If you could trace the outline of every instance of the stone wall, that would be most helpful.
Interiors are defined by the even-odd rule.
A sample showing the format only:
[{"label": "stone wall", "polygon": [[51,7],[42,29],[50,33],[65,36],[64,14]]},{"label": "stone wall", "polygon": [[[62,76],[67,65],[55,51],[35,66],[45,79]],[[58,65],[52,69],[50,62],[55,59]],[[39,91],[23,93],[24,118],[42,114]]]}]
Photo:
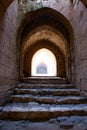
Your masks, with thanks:
[{"label": "stone wall", "polygon": [[[71,24],[73,28],[74,34],[74,42],[73,40],[74,47],[72,44],[72,48],[74,51],[72,52],[72,56],[74,61],[72,61],[73,65],[71,69],[72,69],[73,75],[72,74],[73,83],[75,83],[78,88],[82,90],[86,90],[87,92],[87,8],[81,2],[81,1],[75,3],[70,0],[56,0],[52,1],[48,0],[49,1],[42,1],[45,3],[34,3],[34,7],[33,4],[27,4],[27,8],[21,3],[20,3],[18,19],[18,24],[19,26],[24,16],[28,11],[32,11],[38,9],[38,8],[49,7],[54,9],[58,11],[66,17],[67,19]],[[9,7],[5,13],[2,15],[4,16],[0,16],[0,104],[3,104],[5,100],[7,100],[9,96],[8,95],[12,93],[15,86],[17,82],[18,76],[18,72],[17,67],[18,69],[17,63],[18,65],[17,56],[16,40],[17,26],[17,0],[15,0]],[[7,9],[5,8],[3,10],[2,6],[2,1],[6,3],[9,5],[11,0],[8,1],[2,0],[0,4],[0,13],[2,10],[4,11]]]},{"label": "stone wall", "polygon": [[75,45],[75,71],[76,75],[75,73],[76,81],[76,86],[82,90],[86,90],[87,92],[87,9],[80,1],[76,6],[75,5],[73,9],[72,12],[73,10],[72,24],[74,29],[75,39],[74,43]]},{"label": "stone wall", "polygon": [[13,91],[13,87],[14,88],[17,81],[17,58],[16,41],[16,37],[17,25],[16,27],[17,21],[16,23],[17,19],[16,17],[17,15],[17,1],[15,0],[9,7],[5,13],[0,18],[0,105],[4,103],[4,101],[8,100],[9,96],[8,95]]},{"label": "stone wall", "polygon": [[[73,0],[61,0],[55,1],[57,0],[49,1],[51,0],[46,1],[42,0],[42,3],[38,3],[38,0],[36,1],[34,3],[34,1],[29,4],[21,3],[19,3],[19,13],[18,17],[19,17],[18,21],[18,25],[20,24],[25,14],[29,11],[33,11],[39,9],[37,8],[49,7],[56,10],[65,16],[67,19],[71,24],[73,29],[74,34],[74,38],[73,45],[72,43],[70,50],[71,48],[72,65],[71,72],[72,70],[72,83],[74,83],[78,88],[83,90],[87,90],[87,51],[86,53],[87,47],[87,29],[87,9],[85,5],[80,1]],[[24,0],[19,0],[22,1]]]},{"label": "stone wall", "polygon": [[82,90],[86,90],[87,92],[87,9],[81,1],[79,1],[71,3],[70,1],[66,1],[65,4],[63,2],[59,3],[63,6],[59,6],[58,10],[57,8],[56,8],[59,12],[63,14],[70,22],[73,28],[74,34],[74,42],[73,40],[74,46],[73,45],[74,49],[74,53],[73,51],[72,55],[74,62],[72,60],[73,64],[72,69],[73,74],[72,76],[73,82],[75,85],[77,87]]}]

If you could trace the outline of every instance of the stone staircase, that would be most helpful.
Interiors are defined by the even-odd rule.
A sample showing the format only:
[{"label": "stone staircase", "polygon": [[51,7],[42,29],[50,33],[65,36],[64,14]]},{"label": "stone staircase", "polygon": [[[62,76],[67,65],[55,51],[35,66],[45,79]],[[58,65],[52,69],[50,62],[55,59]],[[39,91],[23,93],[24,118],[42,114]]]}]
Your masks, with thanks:
[{"label": "stone staircase", "polygon": [[81,95],[81,93],[78,89],[74,88],[74,85],[69,83],[66,78],[50,77],[32,77],[30,78],[24,78],[24,79],[21,83],[20,82],[15,90],[14,95],[11,95],[9,103],[4,106],[5,107],[0,107],[0,119],[8,120],[6,119],[13,120],[21,120],[40,121],[45,121],[50,119],[55,118],[62,116],[87,116],[87,98]]}]

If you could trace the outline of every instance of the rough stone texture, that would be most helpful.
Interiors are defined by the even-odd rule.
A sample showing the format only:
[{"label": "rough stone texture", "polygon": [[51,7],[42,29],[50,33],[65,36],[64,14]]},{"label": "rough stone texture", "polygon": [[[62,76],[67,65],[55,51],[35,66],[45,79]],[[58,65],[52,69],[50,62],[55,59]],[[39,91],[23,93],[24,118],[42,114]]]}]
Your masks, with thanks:
[{"label": "rough stone texture", "polygon": [[[87,39],[86,35],[87,33],[87,8],[83,5],[86,4],[85,0],[81,0],[85,3],[83,4],[80,0],[77,4],[77,2],[70,2],[70,0],[62,0],[58,2],[54,1],[50,1],[48,0],[48,2],[44,1],[44,3],[43,7],[49,7],[58,11],[62,14],[68,19],[71,24],[73,28],[74,34],[74,41],[72,45],[70,47],[72,62],[71,61],[72,67],[71,65],[72,78],[72,82],[76,84],[76,88],[77,87],[82,90],[87,90],[87,55],[86,51],[87,45],[86,43]],[[16,67],[17,69],[16,54],[16,45],[16,13],[17,5],[14,3],[17,1],[14,1],[11,6],[7,9],[7,12],[4,13],[2,17],[0,17],[0,95],[1,99],[0,102],[4,103],[3,102],[11,91],[15,85],[15,82],[17,78],[17,74]],[[0,13],[6,10],[7,7],[10,3],[11,0],[4,1],[6,0],[1,0],[0,3]],[[19,26],[21,22],[24,17],[21,17],[23,18],[19,20],[18,24]],[[43,8],[40,6],[38,4],[38,8]],[[26,13],[26,12],[27,11],[23,12]]]},{"label": "rough stone texture", "polygon": [[52,89],[48,88],[44,89],[46,88],[42,89],[44,88],[36,89],[27,89],[29,88],[25,89],[21,89],[17,88],[15,90],[15,94],[26,94],[39,95],[43,96],[47,94],[47,95],[60,96],[62,95],[63,96],[75,95],[73,96],[78,95],[80,95],[80,93],[78,89],[54,89],[56,88]]},{"label": "rough stone texture", "polygon": [[[65,62],[64,57],[60,50],[57,48],[58,47],[54,45],[50,42],[49,41],[53,41],[52,42],[54,41],[56,45],[58,43],[62,45],[61,48],[63,51],[65,47],[63,43],[64,43],[64,41],[62,42],[61,38],[58,38],[56,34],[54,33],[53,35],[53,32],[49,31],[48,27],[45,24],[44,28],[43,26],[39,28],[41,30],[37,31],[39,30],[37,29],[35,34],[31,36],[30,35],[30,39],[28,39],[28,41],[25,45],[25,47],[26,49],[23,50],[29,50],[27,51],[27,55],[26,56],[26,51],[23,53],[21,54],[25,55],[24,62],[24,67],[23,69],[25,73],[24,72],[24,76],[31,76],[31,66],[32,58],[35,52],[44,47],[45,48],[46,48],[52,52],[53,52],[54,56],[55,54],[57,65],[57,76],[60,77],[65,77],[66,73],[65,66]],[[34,42],[35,40],[35,45],[34,43],[32,47],[32,42]],[[65,48],[64,54],[66,55],[66,50]],[[46,42],[46,37],[48,37],[48,41],[47,40]],[[41,41],[41,39],[43,39],[44,36],[44,40]],[[30,49],[28,49],[28,48],[30,47]],[[40,39],[40,42],[38,42],[39,41]],[[31,33],[33,34],[33,32]],[[38,43],[38,47],[37,45]],[[37,40],[37,43],[36,42]],[[27,44],[28,43],[30,44]],[[27,60],[28,59],[30,60]]]},{"label": "rough stone texture", "polygon": [[[74,56],[72,51],[72,54],[71,54],[75,61],[74,63],[72,60],[72,79],[76,85],[76,87],[77,87],[82,90],[87,90],[87,72],[86,74],[87,70],[87,51],[86,53],[87,43],[86,45],[87,39],[86,35],[87,33],[87,9],[79,0],[79,3],[76,2],[74,5],[74,6],[70,3],[68,2],[70,1],[67,1],[63,3],[65,4],[64,6],[62,1],[60,4],[63,5],[56,8],[56,9],[66,17],[70,22],[73,28],[74,32],[74,39],[75,37],[74,44]],[[73,45],[72,48],[73,50]]]},{"label": "rough stone texture", "polygon": [[87,8],[85,8],[83,4],[80,1],[79,4],[74,7],[73,10],[73,19],[72,24],[74,29],[75,37],[75,42],[74,40],[75,44],[74,42],[75,46],[75,70],[76,82],[76,86],[80,88],[79,89],[83,90],[87,90],[87,72],[86,74],[87,70],[87,50],[86,52],[87,48],[87,35],[86,37],[87,31]]},{"label": "rough stone texture", "polygon": [[87,103],[86,99],[87,101],[87,98],[79,96],[66,96],[68,97],[64,96],[59,96],[61,97],[57,96],[51,96],[53,95],[47,96],[43,96],[37,95],[39,96],[34,96],[27,94],[23,95],[15,95],[11,96],[11,101],[16,102],[35,102],[35,101],[39,103],[50,104],[76,104],[83,103]]},{"label": "rough stone texture", "polygon": [[[77,87],[82,90],[87,90],[87,72],[86,74],[87,70],[87,51],[86,53],[87,43],[86,45],[87,39],[86,35],[87,33],[87,9],[79,0],[79,3],[75,2],[77,3],[73,4],[69,3],[69,1],[66,1],[65,3],[64,1],[65,5],[63,5],[63,3],[62,1],[61,3],[63,6],[61,6],[57,9],[56,7],[56,9],[65,16],[70,22],[73,28],[74,32],[74,39],[75,37],[74,44],[74,55],[72,51],[72,54],[71,54],[74,59],[73,59],[72,63],[73,65],[71,69],[72,69],[72,82],[73,80],[76,86]],[[72,47],[71,51],[73,49],[73,45]],[[73,62],[74,61],[76,62]]]},{"label": "rough stone texture", "polygon": [[[17,81],[17,58],[16,41],[16,33],[17,29],[16,25],[17,7],[17,1],[15,0],[9,7],[6,12],[6,13],[2,14],[4,15],[0,17],[0,104],[3,104],[5,100],[8,100],[8,96],[11,92],[12,94],[13,88],[14,88]],[[7,4],[7,1],[6,2]]]},{"label": "rough stone texture", "polygon": [[[66,66],[68,72],[67,73],[70,73],[70,70],[68,70],[68,65],[69,63],[65,63],[68,60],[68,62],[69,62],[70,54],[68,53],[69,49],[67,43],[69,40],[70,35],[68,35],[68,30],[66,29],[65,23],[67,23],[66,25],[68,25],[71,29],[71,27],[67,19],[53,8],[53,5],[57,3],[57,6],[59,3],[51,0],[52,8],[46,8],[50,6],[50,0],[47,4],[45,3],[44,7],[46,7],[35,11],[35,12],[28,13],[29,16],[26,15],[26,16],[22,23],[23,23],[23,26],[20,27],[19,28],[19,32],[22,32],[20,33],[18,38],[21,39],[18,41],[21,41],[21,45],[22,49],[20,53],[20,67],[23,75],[24,71],[25,72],[27,73],[26,68],[31,68],[31,66],[28,66],[29,65],[32,63],[26,62],[24,61],[29,61],[24,59],[28,59],[30,60],[32,58],[27,58],[27,54],[29,50],[29,47],[33,45],[34,51],[34,52],[41,48],[39,44],[35,50],[35,46],[36,45],[40,42],[38,41],[44,41],[45,39],[45,43],[47,40],[47,45],[49,46],[45,46],[44,43],[42,47],[49,47],[48,49],[57,54],[54,55],[59,57],[56,58],[60,60],[59,61],[61,61],[60,59],[62,59],[59,55],[58,50],[59,47],[59,49],[63,55],[63,57],[62,64],[59,62],[58,68],[59,72],[61,69],[65,75],[63,74],[63,77],[67,76],[66,75],[65,71],[64,73],[64,62]],[[30,74],[31,70],[27,69],[28,71],[28,76],[30,76]],[[32,57],[32,54],[30,54],[28,55]],[[56,47],[57,48],[57,52],[56,49],[53,47]],[[59,76],[61,76],[61,74],[56,75]],[[67,52],[69,55],[69,56],[66,54]],[[20,35],[22,36],[24,37],[20,37]],[[26,63],[27,64],[27,67],[26,67]],[[25,25],[26,25],[25,28],[24,25]],[[67,77],[69,77],[68,74]],[[48,4],[49,6],[47,6]],[[32,20],[31,18],[32,16]],[[71,31],[72,29],[69,31]],[[59,34],[58,32],[59,30]],[[63,31],[63,35],[62,33]],[[33,44],[35,43],[35,45]],[[26,74],[25,76],[27,76]],[[48,26],[45,26],[46,25]],[[29,28],[31,29],[28,29]],[[40,43],[41,45],[41,42]],[[19,44],[20,46],[20,43]]]},{"label": "rough stone texture", "polygon": [[[19,17],[18,24],[18,26],[24,17],[24,14],[29,11],[33,10],[37,10],[39,8],[48,7],[49,7],[58,11],[68,19],[71,24],[73,28],[74,34],[74,40],[70,47],[71,57],[71,77],[73,83],[75,83],[76,87],[77,87],[82,90],[87,90],[87,59],[87,55],[86,51],[87,45],[86,43],[87,39],[86,35],[87,33],[87,8],[83,5],[87,3],[85,0],[78,1],[62,0],[57,2],[55,1],[50,1],[48,0],[47,2],[45,1],[42,2],[42,7],[41,4],[38,8],[38,2],[36,0],[34,3],[34,0],[32,5],[32,1],[30,5],[28,4],[29,7],[32,6],[32,10],[31,8],[26,8],[26,5],[22,8],[22,4],[20,3],[19,15],[20,15],[20,17],[22,12],[22,16],[21,18]],[[24,9],[22,10],[20,9]],[[28,10],[29,9],[31,10]]]},{"label": "rough stone texture", "polygon": [[[4,121],[0,120],[0,130],[13,130],[11,129],[18,130],[37,130],[35,129],[40,130],[65,130],[61,128],[60,127],[60,123],[62,122],[57,122],[55,117],[54,119],[53,117],[52,121],[46,122],[32,122],[21,120],[23,121]],[[74,124],[73,128],[69,129],[72,130],[86,130],[87,128],[87,116],[83,117],[82,115],[82,117],[78,116],[79,123]],[[73,117],[68,117],[67,116],[68,119]],[[76,117],[74,117],[74,118],[78,118]]]},{"label": "rough stone texture", "polygon": [[[11,96],[11,97],[9,101],[12,101],[7,104],[8,105],[3,106],[3,108],[1,108],[0,117],[0,119],[20,120],[40,121],[45,121],[49,119],[55,118],[56,117],[58,122],[59,121],[64,121],[61,125],[60,127],[66,127],[70,128],[74,122],[73,123],[74,117],[69,119],[71,120],[70,121],[65,117],[61,118],[57,118],[59,116],[69,116],[73,115],[82,116],[86,116],[87,114],[87,98],[80,96],[80,90],[73,88],[75,89],[68,88],[70,89],[54,89],[55,90],[54,92],[58,91],[59,90],[59,92],[62,91],[65,93],[66,93],[64,97],[62,92],[61,95],[57,96],[50,92],[54,91],[53,90],[53,88],[49,89],[43,88],[45,89],[39,88],[41,89],[37,89],[35,95],[33,95],[33,93],[28,94],[28,91],[21,93],[19,91],[19,95],[15,90],[15,94]],[[73,96],[67,96],[67,92],[72,92],[76,91],[78,90],[79,92],[79,94],[77,96],[73,93]],[[46,92],[45,95],[41,95],[37,92],[41,91],[42,89],[44,93],[45,92]],[[51,82],[48,79],[48,84],[50,85],[51,85]],[[42,81],[42,85],[44,82],[44,78]],[[31,90],[28,88],[24,90]],[[33,88],[32,91],[34,90],[35,92],[35,88]],[[51,120],[51,122],[55,122],[53,121]],[[36,78],[33,79],[36,80]],[[56,79],[57,78],[53,79],[56,80]],[[20,90],[22,89],[20,88],[19,88]],[[50,80],[52,80],[51,78]],[[17,88],[16,89],[17,91]],[[78,120],[78,117],[77,118]],[[66,120],[68,121],[65,121]],[[50,84],[49,83],[50,82]]]},{"label": "rough stone texture", "polygon": [[46,84],[39,84],[25,83],[20,83],[16,86],[18,86],[18,88],[32,88],[30,89],[35,88],[35,89],[39,88],[37,89],[43,88],[47,88],[45,89],[50,88],[51,89],[52,88],[56,89],[60,88],[64,89],[62,88],[74,88],[76,87],[72,84],[54,84],[56,85],[52,84],[51,85],[44,83]]},{"label": "rough stone texture", "polygon": [[69,129],[73,127],[73,123],[69,121],[64,121],[60,123],[60,128],[67,129]]},{"label": "rough stone texture", "polygon": [[[0,114],[0,119],[9,120],[9,119],[12,120],[24,120],[39,121],[45,121],[49,119],[56,118],[57,118],[57,121],[59,121],[61,120],[56,117],[65,116],[87,116],[87,106],[83,104],[77,105],[51,105],[41,104],[43,105],[39,104],[36,104],[36,106],[32,104],[24,103],[10,103],[12,104],[8,104],[4,107],[3,108]],[[66,118],[67,119],[63,119],[62,117],[61,122],[64,121],[71,121],[73,123],[77,121],[73,118],[75,117],[71,118],[70,119],[70,120]],[[79,118],[78,121],[80,121]]]}]

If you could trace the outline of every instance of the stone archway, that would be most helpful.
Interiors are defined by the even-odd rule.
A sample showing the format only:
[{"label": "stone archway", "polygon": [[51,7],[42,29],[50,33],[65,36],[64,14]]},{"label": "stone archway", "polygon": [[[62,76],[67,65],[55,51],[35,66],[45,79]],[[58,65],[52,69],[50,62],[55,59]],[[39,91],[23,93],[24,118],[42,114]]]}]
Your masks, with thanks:
[{"label": "stone archway", "polygon": [[[72,64],[71,62],[72,58],[71,53],[74,51],[70,49],[73,48],[73,31],[71,26],[67,19],[62,15],[58,12],[50,8],[46,8],[39,9],[33,12],[28,13],[25,18],[21,24],[19,28],[18,35],[17,40],[18,38],[18,46],[20,54],[20,74],[19,74],[22,79],[24,75],[29,76],[32,74],[26,73],[30,71],[28,70],[27,72],[27,68],[31,68],[31,65],[27,67],[27,58],[31,61],[32,54],[35,53],[32,51],[34,51],[46,46],[46,47],[54,52],[56,57],[57,57],[57,61],[59,66],[62,66],[60,70],[63,70],[58,73],[57,72],[57,76],[67,77],[68,79],[72,78]],[[42,42],[41,44],[40,41],[46,41],[46,45]],[[58,57],[61,57],[60,60],[58,60]]]},{"label": "stone archway", "polygon": [[35,53],[36,52],[41,49],[44,48],[48,49],[49,50],[55,55],[57,67],[58,68],[60,69],[57,69],[57,73],[56,76],[61,77],[66,77],[66,73],[65,62],[64,56],[57,46],[53,45],[55,44],[45,40],[39,40],[41,41],[36,42],[30,46],[28,50],[25,55],[24,60],[23,69],[24,75],[25,77],[29,76],[27,77],[31,76],[31,70],[32,64],[31,66],[32,60],[32,58]]},{"label": "stone archway", "polygon": [[31,76],[57,76],[57,71],[56,58],[53,53],[49,50],[45,48],[41,48],[43,49],[40,49],[36,52],[35,53],[32,58],[31,69]]}]

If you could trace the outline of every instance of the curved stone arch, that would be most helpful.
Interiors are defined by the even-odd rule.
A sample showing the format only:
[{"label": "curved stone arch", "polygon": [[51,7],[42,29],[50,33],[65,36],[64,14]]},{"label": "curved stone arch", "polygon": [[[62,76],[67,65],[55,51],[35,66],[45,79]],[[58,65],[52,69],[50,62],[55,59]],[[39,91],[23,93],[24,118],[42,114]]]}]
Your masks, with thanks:
[{"label": "curved stone arch", "polygon": [[38,27],[35,29],[30,33],[29,34],[25,40],[24,41],[21,49],[22,53],[22,54],[26,53],[26,52],[29,47],[30,45],[31,47],[31,43],[32,44],[36,41],[40,41],[42,39],[47,40],[53,42],[54,42],[55,45],[58,46],[66,58],[67,53],[69,50],[68,51],[69,47],[68,49],[68,44],[66,39],[59,31],[54,28],[47,25],[43,25],[43,26]]},{"label": "curved stone arch", "polygon": [[[29,49],[26,53],[24,59],[23,63],[24,61],[23,71],[25,76],[31,76],[31,68],[32,58],[35,53],[36,52],[41,49],[44,48],[45,48],[51,51],[54,55],[56,59],[57,63],[57,68],[60,68],[58,69],[57,70],[57,76],[62,77],[66,77],[66,71],[65,64],[65,60],[64,56],[60,50],[56,45],[55,47],[55,44],[49,41],[44,40],[40,40],[40,41],[33,43],[33,45],[31,45]],[[37,45],[38,43],[38,47]],[[30,60],[27,60],[28,59]]]},{"label": "curved stone arch", "polygon": [[[67,45],[68,47],[67,42],[66,40],[60,32],[56,31],[56,29],[53,29],[53,28],[46,25],[43,26],[40,26],[42,27],[35,29],[37,30],[32,31],[32,33],[31,35],[30,33],[28,37],[30,38],[27,38],[28,40],[29,41],[25,40],[21,50],[21,54],[22,58],[20,59],[24,59],[24,55],[25,55],[29,47],[34,43],[42,40],[46,40],[53,43],[57,46],[59,46],[57,47],[61,49],[60,50],[63,54],[66,60],[66,56],[69,51]],[[22,64],[21,62],[21,66],[24,66]]]},{"label": "curved stone arch", "polygon": [[38,50],[34,53],[34,54],[32,58],[31,65],[31,76],[57,76],[57,63],[55,55],[50,50],[46,48],[42,48]]},{"label": "curved stone arch", "polygon": [[[18,47],[20,51],[21,49],[21,47],[25,41],[25,40],[28,35],[26,34],[28,34],[37,27],[41,26],[40,25],[48,25],[52,27],[57,29],[64,36],[68,44],[69,52],[67,56],[67,66],[70,66],[70,69],[68,70],[67,68],[68,72],[67,75],[68,79],[70,79],[72,74],[72,70],[70,70],[72,68],[72,64],[70,64],[70,62],[72,59],[73,58],[74,60],[74,55],[72,58],[71,54],[71,50],[73,52],[74,45],[73,44],[74,39],[73,30],[71,25],[69,21],[61,14],[55,10],[50,8],[44,7],[44,8],[36,10],[37,11],[27,13],[24,19],[20,25],[18,31],[18,38],[17,36],[18,42]],[[46,20],[45,23],[41,23],[41,24],[37,22],[40,17],[40,21],[41,19],[43,16],[47,18],[49,16],[52,22],[52,20],[53,20],[55,24],[54,24],[51,22],[49,24],[47,19],[47,24],[46,24]],[[31,24],[35,23],[36,20],[36,25],[34,27],[30,26]],[[57,27],[56,25],[55,27],[56,23],[58,23]],[[61,28],[58,28],[59,27]]]},{"label": "curved stone arch", "polygon": [[[56,22],[60,22],[68,33],[69,35],[68,36],[70,40],[70,42],[73,42],[74,36],[73,28],[72,27],[70,23],[66,17],[56,10],[52,9],[53,8],[44,7],[43,8],[30,12],[27,13],[24,18],[20,24],[18,28],[17,39],[18,47],[19,49],[21,45],[23,40],[25,39],[25,38],[26,33],[25,36],[24,33],[27,28],[28,24],[33,23],[31,22],[36,20],[35,19],[46,14],[50,16],[54,16],[54,17],[56,20]],[[20,38],[21,36],[24,36],[24,37],[22,37],[22,41]]]}]

